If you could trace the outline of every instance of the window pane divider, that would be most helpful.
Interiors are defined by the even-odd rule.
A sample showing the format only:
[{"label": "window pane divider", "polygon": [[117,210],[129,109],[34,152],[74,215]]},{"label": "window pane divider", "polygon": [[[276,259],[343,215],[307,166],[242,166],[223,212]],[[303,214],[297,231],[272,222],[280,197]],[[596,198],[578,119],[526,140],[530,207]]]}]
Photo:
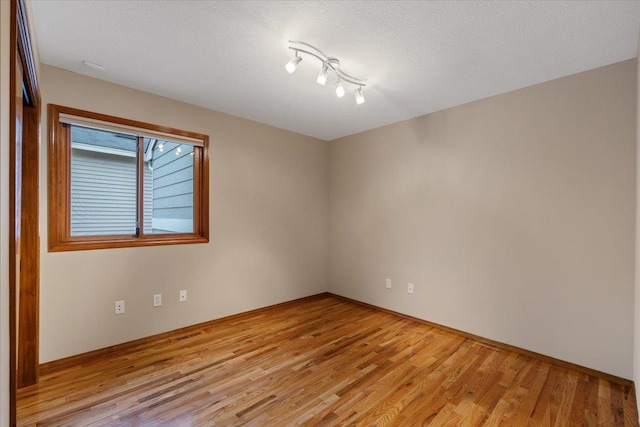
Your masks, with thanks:
[{"label": "window pane divider", "polygon": [[137,176],[137,183],[136,188],[137,196],[136,219],[136,224],[135,237],[138,238],[145,234],[144,225],[144,136],[138,136],[137,141]]}]

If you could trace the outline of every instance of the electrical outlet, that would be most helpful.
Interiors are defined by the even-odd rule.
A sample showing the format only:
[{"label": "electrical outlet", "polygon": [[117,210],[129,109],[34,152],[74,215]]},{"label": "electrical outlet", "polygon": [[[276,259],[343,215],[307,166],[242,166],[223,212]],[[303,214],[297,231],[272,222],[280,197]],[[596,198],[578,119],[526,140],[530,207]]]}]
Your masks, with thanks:
[{"label": "electrical outlet", "polygon": [[158,307],[162,305],[162,295],[160,294],[155,294],[153,297],[153,305],[154,307]]},{"label": "electrical outlet", "polygon": [[125,301],[116,301],[115,304],[115,313],[116,315],[125,313]]},{"label": "electrical outlet", "polygon": [[181,290],[179,293],[179,301],[182,302],[186,302],[187,300],[187,290]]},{"label": "electrical outlet", "polygon": [[391,289],[392,286],[391,281],[390,279],[386,279],[386,287],[387,289]]},{"label": "electrical outlet", "polygon": [[414,294],[414,284],[410,283],[408,283],[408,285],[407,290],[408,294]]}]

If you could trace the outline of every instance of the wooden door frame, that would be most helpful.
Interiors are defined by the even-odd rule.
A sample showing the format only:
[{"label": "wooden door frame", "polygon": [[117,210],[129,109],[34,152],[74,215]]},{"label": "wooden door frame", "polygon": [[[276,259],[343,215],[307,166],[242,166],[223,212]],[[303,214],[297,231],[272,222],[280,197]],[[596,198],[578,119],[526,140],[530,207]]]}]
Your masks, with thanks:
[{"label": "wooden door frame", "polygon": [[20,243],[21,247],[19,286],[19,294],[17,298],[17,323],[18,327],[17,342],[17,389],[37,383],[39,376],[39,248],[39,151],[38,136],[40,111],[38,107],[24,105],[22,115],[22,182],[21,233]]},{"label": "wooden door frame", "polygon": [[[39,135],[41,102],[35,60],[33,53],[27,17],[27,10],[24,0],[11,0],[10,11],[10,62],[9,141],[10,147],[9,172],[10,176],[9,187],[9,300],[10,376],[10,410],[9,419],[12,426],[16,425],[16,391],[19,386],[23,386],[37,382],[39,365],[38,352],[39,269],[38,222]],[[25,230],[29,234],[20,246],[21,259],[28,259],[16,272],[16,244],[15,225],[17,219],[15,213],[16,192],[15,181],[16,162],[14,149],[18,130],[16,124],[17,109],[15,91],[17,87],[23,87],[26,98],[23,103],[26,120],[22,123],[22,146],[29,146],[25,152],[28,157],[21,162],[22,181],[27,183],[30,190],[21,192],[23,211],[20,218],[31,222]],[[22,81],[18,81],[16,66],[19,62],[22,66],[23,72]],[[19,291],[15,288],[18,278],[26,278]],[[25,298],[20,298],[20,307],[17,306],[17,293]],[[18,335],[16,330],[20,324]]]}]

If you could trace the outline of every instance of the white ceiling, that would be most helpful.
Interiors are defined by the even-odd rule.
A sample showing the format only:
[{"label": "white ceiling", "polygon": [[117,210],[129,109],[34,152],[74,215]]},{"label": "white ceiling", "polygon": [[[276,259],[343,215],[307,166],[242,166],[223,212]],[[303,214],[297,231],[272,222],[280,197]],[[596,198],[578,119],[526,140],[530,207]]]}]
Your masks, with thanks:
[{"label": "white ceiling", "polygon": [[[474,1],[454,2],[382,1],[310,1],[304,2],[256,1],[86,1],[32,0],[31,9],[41,61],[50,65],[323,139],[330,140],[574,73],[636,57],[640,19],[640,1]],[[335,95],[331,76],[325,87],[315,83],[321,63],[307,56],[295,73],[288,75],[283,66],[294,56],[287,48],[287,40],[302,40],[341,60],[344,72],[367,80],[364,105],[356,105],[352,89],[347,85],[347,95],[339,100]],[[105,66],[103,71],[92,70],[81,64],[85,60]]]}]

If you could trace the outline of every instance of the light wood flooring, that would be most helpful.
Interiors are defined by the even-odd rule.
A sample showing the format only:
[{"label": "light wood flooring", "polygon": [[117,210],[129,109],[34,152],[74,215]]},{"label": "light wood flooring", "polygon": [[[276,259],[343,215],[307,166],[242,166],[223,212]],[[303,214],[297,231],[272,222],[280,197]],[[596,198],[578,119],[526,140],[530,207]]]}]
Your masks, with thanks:
[{"label": "light wood flooring", "polygon": [[411,320],[329,296],[324,295],[209,323],[171,337],[166,337],[42,375],[39,384],[18,391],[18,425],[139,426],[287,426],[291,425],[464,426],[638,426],[635,396],[631,387],[616,384],[511,351],[504,350]]}]

